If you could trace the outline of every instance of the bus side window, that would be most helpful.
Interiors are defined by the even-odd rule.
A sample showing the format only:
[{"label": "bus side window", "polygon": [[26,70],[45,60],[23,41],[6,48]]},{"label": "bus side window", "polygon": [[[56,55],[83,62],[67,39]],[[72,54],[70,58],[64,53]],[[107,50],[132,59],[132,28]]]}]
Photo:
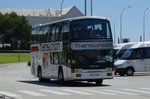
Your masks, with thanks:
[{"label": "bus side window", "polygon": [[48,29],[46,37],[47,38],[47,42],[50,42],[50,36],[51,28],[49,24],[47,27],[47,29]]},{"label": "bus side window", "polygon": [[47,37],[46,37],[48,34],[48,30],[47,26],[42,26],[41,29],[42,27],[41,32],[41,37],[39,38],[41,38],[40,42],[43,43],[47,42]]},{"label": "bus side window", "polygon": [[36,39],[36,43],[39,43],[39,40],[40,36],[39,38],[40,34],[40,27],[38,27],[37,30]]},{"label": "bus side window", "polygon": [[55,39],[57,41],[63,40],[62,39],[62,26],[59,22],[56,26]]},{"label": "bus side window", "polygon": [[33,28],[32,30],[31,39],[31,43],[36,43],[36,38],[37,32],[37,28]]},{"label": "bus side window", "polygon": [[58,41],[59,30],[59,26],[60,25],[56,24],[55,33],[55,41]]},{"label": "bus side window", "polygon": [[63,37],[62,33],[63,34],[62,28],[62,24],[59,24],[59,29],[58,36],[58,40],[62,40],[62,35]]},{"label": "bus side window", "polygon": [[48,32],[48,26],[47,25],[43,27],[43,33],[42,36],[43,34],[42,38],[42,42],[47,42]]},{"label": "bus side window", "polygon": [[55,41],[55,34],[56,26],[54,25],[53,24],[52,29],[51,41]]},{"label": "bus side window", "polygon": [[69,38],[69,25],[66,21],[62,26],[64,27],[62,27],[63,35],[63,40],[68,40]]},{"label": "bus side window", "polygon": [[47,37],[49,43],[50,42],[52,41],[52,25],[49,25],[49,27],[48,38]]},{"label": "bus side window", "polygon": [[38,43],[43,43],[43,38],[44,40],[43,35],[43,29],[44,31],[43,27],[40,27],[38,33],[37,32],[38,39]]}]

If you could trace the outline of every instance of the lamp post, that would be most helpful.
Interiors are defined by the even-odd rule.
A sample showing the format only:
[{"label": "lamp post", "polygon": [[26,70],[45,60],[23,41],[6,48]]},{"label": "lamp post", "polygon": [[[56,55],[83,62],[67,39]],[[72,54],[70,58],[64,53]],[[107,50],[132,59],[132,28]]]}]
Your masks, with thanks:
[{"label": "lamp post", "polygon": [[91,1],[91,17],[93,14],[93,4],[92,0]]},{"label": "lamp post", "polygon": [[114,44],[116,44],[116,38],[115,27],[115,19],[114,21]]},{"label": "lamp post", "polygon": [[64,0],[62,0],[61,5],[61,17],[62,15],[62,7]]},{"label": "lamp post", "polygon": [[114,39],[113,40],[115,45],[116,43],[116,35],[115,31],[116,33],[115,24],[115,19],[113,19],[113,16],[110,16],[110,18],[114,21],[111,21],[111,24],[113,24],[113,33],[114,31],[113,35],[114,33],[113,37]]},{"label": "lamp post", "polygon": [[87,10],[86,12],[87,8],[87,3],[86,2],[88,1],[84,0],[84,5],[85,9],[84,7],[85,12],[84,10],[85,16],[87,15]]},{"label": "lamp post", "polygon": [[131,8],[133,6],[129,6],[125,7],[121,12],[120,17],[120,43],[122,43],[122,17],[123,13],[127,8]]},{"label": "lamp post", "polygon": [[145,16],[146,12],[148,9],[147,7],[144,11],[143,18],[143,41],[145,41]]}]

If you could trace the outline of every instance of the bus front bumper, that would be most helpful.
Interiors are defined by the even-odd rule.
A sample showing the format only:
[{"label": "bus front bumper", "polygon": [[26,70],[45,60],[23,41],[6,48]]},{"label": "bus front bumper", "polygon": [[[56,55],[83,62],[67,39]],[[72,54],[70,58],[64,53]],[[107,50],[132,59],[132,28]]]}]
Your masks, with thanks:
[{"label": "bus front bumper", "polygon": [[113,79],[114,75],[115,74],[111,71],[112,72],[91,72],[77,73],[73,73],[72,76],[73,80],[91,80],[104,79]]}]

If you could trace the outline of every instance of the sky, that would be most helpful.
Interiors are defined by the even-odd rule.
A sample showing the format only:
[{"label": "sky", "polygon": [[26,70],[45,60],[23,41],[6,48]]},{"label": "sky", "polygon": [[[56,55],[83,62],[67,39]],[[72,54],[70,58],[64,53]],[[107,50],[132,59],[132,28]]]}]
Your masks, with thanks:
[{"label": "sky", "polygon": [[[143,17],[145,16],[145,40],[150,42],[150,0],[93,0],[93,16],[101,16],[106,17],[110,20],[111,24],[112,32],[114,36],[115,33],[115,41],[117,44],[117,40],[119,36],[120,38],[120,19],[121,13],[123,10],[122,19],[122,37],[125,38],[130,38],[130,41],[140,41],[140,36],[143,36]],[[18,8],[40,9],[45,9],[49,8],[56,9],[60,9],[62,0],[0,0],[0,8]],[[62,7],[64,8],[69,7],[75,5],[83,14],[84,12],[84,0],[64,0],[63,5]],[[87,15],[90,16],[90,0],[87,0]],[[129,6],[133,6],[130,8],[128,8],[123,11],[124,7],[125,8]],[[144,12],[146,8],[149,8],[145,13],[146,14],[144,16]]]}]

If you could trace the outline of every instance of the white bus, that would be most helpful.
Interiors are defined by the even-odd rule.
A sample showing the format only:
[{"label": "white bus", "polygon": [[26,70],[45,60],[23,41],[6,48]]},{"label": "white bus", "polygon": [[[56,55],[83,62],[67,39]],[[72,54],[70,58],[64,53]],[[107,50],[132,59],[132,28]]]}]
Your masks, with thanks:
[{"label": "white bus", "polygon": [[90,17],[82,16],[84,17],[72,18],[63,20],[46,24],[44,24],[33,27],[32,31],[31,42],[32,42],[31,47],[31,71],[33,75],[39,78],[39,81],[43,81],[45,79],[56,79],[62,82],[63,81],[81,81],[96,82],[96,84],[101,85],[103,81],[103,79],[112,79],[113,77],[113,73],[112,69],[113,63],[113,43],[111,29],[110,25],[109,20],[102,18],[94,17]]}]

